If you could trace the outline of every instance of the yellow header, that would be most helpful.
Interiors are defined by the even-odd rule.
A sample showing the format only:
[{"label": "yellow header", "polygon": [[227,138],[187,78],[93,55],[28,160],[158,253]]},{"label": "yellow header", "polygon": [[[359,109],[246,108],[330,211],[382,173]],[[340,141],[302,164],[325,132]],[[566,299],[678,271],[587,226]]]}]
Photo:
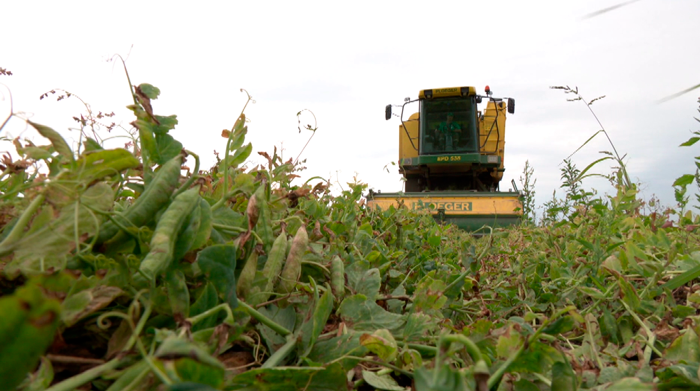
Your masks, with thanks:
[{"label": "yellow header", "polygon": [[388,209],[393,204],[396,208],[401,201],[406,207],[416,210],[427,210],[433,214],[437,214],[440,209],[444,209],[447,216],[448,215],[522,215],[522,204],[517,196],[511,196],[471,197],[467,196],[455,197],[446,197],[424,195],[420,196],[401,196],[394,198],[375,198],[367,202],[370,207],[380,207],[384,210]]},{"label": "yellow header", "polygon": [[474,87],[451,87],[449,88],[428,89],[419,91],[419,99],[428,99],[445,97],[466,96],[472,96],[476,95],[476,91]]}]

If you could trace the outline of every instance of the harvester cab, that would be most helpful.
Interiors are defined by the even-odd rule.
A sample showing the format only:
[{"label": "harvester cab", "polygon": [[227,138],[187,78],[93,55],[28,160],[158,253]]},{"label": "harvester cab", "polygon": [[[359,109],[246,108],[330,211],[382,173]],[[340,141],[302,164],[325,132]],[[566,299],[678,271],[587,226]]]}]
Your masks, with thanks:
[{"label": "harvester cab", "polygon": [[[523,210],[517,188],[507,192],[500,192],[500,184],[505,170],[504,159],[506,113],[514,114],[516,101],[512,98],[495,98],[487,85],[484,95],[477,95],[474,87],[458,87],[420,90],[418,99],[406,99],[402,106],[386,105],[385,116],[388,121],[394,115],[392,107],[401,107],[399,133],[399,171],[404,179],[404,193],[369,193],[368,200],[371,205],[386,207],[400,203],[416,208],[429,208],[438,219],[456,224],[465,229],[475,229],[484,225],[503,226],[519,221]],[[405,116],[406,106],[418,102],[418,112]],[[485,109],[480,111],[477,104],[487,101]]]}]

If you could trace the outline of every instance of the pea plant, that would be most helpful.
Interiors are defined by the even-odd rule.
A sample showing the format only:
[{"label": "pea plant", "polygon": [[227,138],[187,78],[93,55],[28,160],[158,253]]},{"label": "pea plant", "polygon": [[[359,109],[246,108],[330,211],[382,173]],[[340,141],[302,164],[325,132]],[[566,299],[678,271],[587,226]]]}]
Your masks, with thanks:
[{"label": "pea plant", "polygon": [[[580,194],[586,207],[572,208],[553,224],[528,224],[502,229],[482,228],[478,237],[434,221],[431,216],[399,206],[383,210],[366,207],[363,195],[368,186],[355,180],[334,196],[327,181],[316,177],[305,180],[297,159],[284,160],[276,151],[258,153],[267,163],[251,167],[243,165],[253,151],[243,110],[226,132],[224,153],[209,170],[200,170],[198,156],[168,134],[177,124],[177,116],[155,114],[159,88],[144,83],[131,87],[136,141],[126,148],[105,149],[99,140],[87,136],[80,151],[73,151],[59,133],[46,126],[28,121],[49,143],[42,145],[14,142],[21,160],[4,160],[0,188],[0,379],[1,390],[372,390],[670,390],[699,388],[698,321],[700,258],[697,217],[690,214],[688,223],[677,228],[655,214],[642,214],[635,187],[622,182],[614,194],[600,197],[579,190],[574,179],[584,174],[571,166],[564,177],[573,202]],[[196,165],[185,172],[182,164],[191,156]]]}]

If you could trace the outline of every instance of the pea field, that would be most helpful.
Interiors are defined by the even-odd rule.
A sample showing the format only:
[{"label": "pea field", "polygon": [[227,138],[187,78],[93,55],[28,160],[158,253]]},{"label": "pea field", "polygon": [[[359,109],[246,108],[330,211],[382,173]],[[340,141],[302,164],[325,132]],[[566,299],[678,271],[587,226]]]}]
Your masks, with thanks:
[{"label": "pea field", "polygon": [[[495,230],[484,226],[476,236],[436,222],[430,215],[402,208],[377,211],[364,206],[367,185],[357,181],[335,195],[324,178],[306,178],[300,162],[282,159],[276,151],[259,152],[266,164],[245,164],[253,151],[243,111],[219,141],[225,151],[211,169],[200,167],[199,156],[168,133],[177,125],[177,116],[156,114],[159,89],[147,83],[132,87],[133,141],[124,148],[108,149],[91,134],[102,113],[78,118],[85,131],[78,150],[47,124],[27,123],[43,137],[44,144],[12,139],[17,157],[3,156],[0,185],[0,390],[55,391],[82,390],[273,390],[558,391],[583,389],[619,391],[700,390],[700,250],[699,221],[690,203],[698,178],[691,173],[676,180],[677,208],[665,209],[639,198],[636,185],[623,180],[624,166],[612,178],[617,190],[601,197],[580,187],[581,172],[570,167],[567,202],[551,206],[539,222],[525,218],[521,225]],[[699,136],[683,144],[691,149]]]}]

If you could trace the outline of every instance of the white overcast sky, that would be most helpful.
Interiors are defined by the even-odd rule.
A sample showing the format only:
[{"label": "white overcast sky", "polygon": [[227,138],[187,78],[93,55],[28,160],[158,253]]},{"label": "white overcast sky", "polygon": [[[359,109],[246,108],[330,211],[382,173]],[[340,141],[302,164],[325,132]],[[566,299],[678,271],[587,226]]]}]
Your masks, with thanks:
[{"label": "white overcast sky", "polygon": [[[245,101],[244,87],[257,102],[247,107],[249,138],[256,151],[272,151],[273,146],[284,147],[284,158],[295,157],[309,138],[308,130],[298,134],[296,112],[311,109],[318,120],[318,132],[304,152],[308,169],[304,178],[319,175],[345,184],[355,175],[375,189],[395,192],[403,187],[396,169],[399,119],[384,121],[384,105],[402,103],[404,97],[416,97],[420,89],[470,85],[481,91],[487,83],[496,95],[516,98],[516,114],[507,118],[506,169],[502,190],[508,190],[511,179],[518,179],[527,159],[535,169],[537,200],[541,205],[560,185],[558,164],[600,128],[585,106],[548,87],[555,85],[578,86],[585,99],[608,96],[592,106],[621,153],[627,153],[628,168],[634,180],[641,182],[645,198],[655,194],[667,205],[673,204],[672,181],[693,169],[697,148],[678,148],[700,125],[695,119],[699,89],[662,104],[660,99],[700,83],[697,18],[700,14],[700,0],[640,0],[590,19],[584,16],[623,2],[619,0],[485,1],[359,1],[345,2],[267,1],[137,2],[3,1],[0,28],[0,66],[15,73],[0,79],[12,92],[15,112],[25,112],[36,122],[51,126],[76,142],[78,133],[67,131],[82,108],[77,100],[39,100],[40,94],[57,87],[78,95],[96,110],[116,112],[125,127],[132,120],[125,107],[131,100],[122,67],[104,61],[114,54],[125,55],[133,84],[148,82],[160,88],[163,95],[152,104],[157,115],[178,114],[179,124],[172,134],[203,158],[203,167],[208,168],[226,145],[220,131],[231,126]],[[573,157],[580,169],[601,156],[598,151],[611,149],[601,136]],[[40,138],[18,119],[12,120],[1,136]],[[2,116],[9,111],[8,93],[2,88]],[[603,181],[585,183],[603,192],[610,190]],[[1,144],[0,151],[13,149],[10,144]],[[264,161],[254,152],[251,162]]]}]

